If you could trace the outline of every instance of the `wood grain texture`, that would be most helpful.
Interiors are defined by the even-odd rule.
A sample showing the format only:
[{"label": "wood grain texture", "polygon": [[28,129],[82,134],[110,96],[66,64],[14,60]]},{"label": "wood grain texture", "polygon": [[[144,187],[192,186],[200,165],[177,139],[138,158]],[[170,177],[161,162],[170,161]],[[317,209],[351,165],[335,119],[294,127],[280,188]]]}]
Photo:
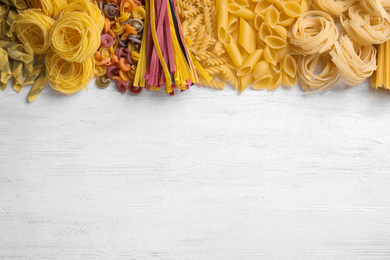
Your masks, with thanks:
[{"label": "wood grain texture", "polygon": [[338,88],[324,94],[306,95],[298,88],[282,89],[270,93],[247,90],[240,97],[232,90],[193,89],[173,97],[144,92],[141,96],[120,95],[113,87],[102,91],[90,84],[89,90],[66,98],[47,87],[33,104],[26,103],[27,88],[18,95],[10,89],[0,95],[0,259],[40,259],[150,259],[154,260],[185,259],[390,259],[390,134],[390,93],[370,89],[367,84],[351,88]]}]

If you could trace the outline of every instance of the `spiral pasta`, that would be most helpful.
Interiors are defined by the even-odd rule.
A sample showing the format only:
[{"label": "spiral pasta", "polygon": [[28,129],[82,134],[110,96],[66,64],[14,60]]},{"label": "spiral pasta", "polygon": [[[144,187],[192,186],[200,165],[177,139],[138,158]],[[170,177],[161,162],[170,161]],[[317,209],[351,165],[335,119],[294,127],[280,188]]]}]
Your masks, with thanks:
[{"label": "spiral pasta", "polygon": [[64,15],[55,22],[50,33],[51,45],[54,51],[62,58],[70,62],[82,62],[93,56],[100,46],[100,31],[98,27],[90,17],[80,12],[71,12]]},{"label": "spiral pasta", "polygon": [[37,54],[43,54],[49,52],[50,46],[49,33],[54,23],[54,20],[36,9],[27,9],[18,15],[13,24],[11,30],[15,32],[20,42],[21,42],[25,45],[28,44],[33,50]]},{"label": "spiral pasta", "polygon": [[68,62],[55,52],[50,52],[46,57],[45,61],[46,63],[47,77],[52,88],[63,93],[68,95],[73,94],[85,88],[89,81],[93,78],[95,67],[94,58],[89,58],[82,62]]},{"label": "spiral pasta", "polygon": [[68,1],[64,0],[26,0],[28,4],[31,8],[36,8],[41,9],[42,12],[46,15],[51,17],[52,18],[56,18],[59,13],[64,9]]}]

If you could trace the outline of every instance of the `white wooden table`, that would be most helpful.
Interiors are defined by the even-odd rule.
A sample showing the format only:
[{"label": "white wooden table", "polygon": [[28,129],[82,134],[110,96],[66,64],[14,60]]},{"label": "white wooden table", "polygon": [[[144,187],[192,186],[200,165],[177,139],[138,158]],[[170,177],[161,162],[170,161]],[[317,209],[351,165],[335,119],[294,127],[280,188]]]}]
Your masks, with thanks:
[{"label": "white wooden table", "polygon": [[335,89],[323,94],[306,95],[297,87],[290,89],[281,88],[271,93],[248,90],[239,96],[231,89],[224,91],[194,88],[173,97],[145,92],[137,97],[119,94],[113,87],[103,90],[97,89],[92,82],[88,90],[67,98],[46,87],[35,103],[26,103],[27,89],[18,95],[11,88],[0,95],[0,259],[75,259],[151,259],[155,260],[218,259],[390,259],[390,93],[383,91],[373,91],[367,84],[357,87]]}]

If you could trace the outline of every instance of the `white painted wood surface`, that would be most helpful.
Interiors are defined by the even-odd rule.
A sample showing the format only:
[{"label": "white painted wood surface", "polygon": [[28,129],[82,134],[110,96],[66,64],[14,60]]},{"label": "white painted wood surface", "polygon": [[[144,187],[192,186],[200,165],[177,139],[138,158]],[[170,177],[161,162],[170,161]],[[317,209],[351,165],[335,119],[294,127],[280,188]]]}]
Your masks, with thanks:
[{"label": "white painted wood surface", "polygon": [[298,87],[278,90],[270,93],[247,90],[240,97],[232,90],[220,91],[193,88],[189,91],[172,97],[144,92],[141,96],[120,95],[113,87],[102,91],[91,83],[88,91],[65,97],[46,87],[35,103],[26,103],[27,88],[19,95],[10,89],[0,95],[0,259],[162,259],[377,259],[390,259],[390,94],[384,91],[374,91],[366,85],[350,88],[338,88],[323,94],[305,95]]}]

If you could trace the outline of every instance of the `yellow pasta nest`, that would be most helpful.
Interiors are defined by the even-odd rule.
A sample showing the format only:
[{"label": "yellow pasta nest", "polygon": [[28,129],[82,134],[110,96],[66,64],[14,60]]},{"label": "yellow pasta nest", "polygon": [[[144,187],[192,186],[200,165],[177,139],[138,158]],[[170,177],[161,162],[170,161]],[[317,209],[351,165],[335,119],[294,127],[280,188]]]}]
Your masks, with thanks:
[{"label": "yellow pasta nest", "polygon": [[71,12],[60,17],[54,24],[50,33],[51,45],[54,51],[62,58],[71,62],[82,62],[93,56],[100,46],[100,31],[98,27],[90,17],[80,12]]},{"label": "yellow pasta nest", "polygon": [[64,0],[27,0],[28,5],[32,8],[36,8],[41,9],[44,14],[53,18],[56,18],[59,13],[64,9],[68,1]]},{"label": "yellow pasta nest", "polygon": [[46,65],[47,75],[49,82],[53,89],[54,89],[68,95],[73,94],[85,88],[89,81],[93,78],[95,67],[94,57],[89,58],[82,62],[69,62],[61,58],[58,54],[54,52],[50,52],[46,57]]},{"label": "yellow pasta nest", "polygon": [[50,50],[50,46],[49,33],[55,21],[38,10],[36,9],[27,9],[18,15],[14,21],[12,29],[16,34],[18,38],[24,45],[28,44],[33,49],[36,54],[42,54],[46,53]]},{"label": "yellow pasta nest", "polygon": [[98,27],[100,32],[101,31],[103,30],[105,20],[104,15],[102,12],[96,5],[89,1],[83,0],[74,0],[68,5],[66,7],[61,13],[60,15],[61,17],[69,13],[75,12],[79,12],[87,14],[94,22]]}]

